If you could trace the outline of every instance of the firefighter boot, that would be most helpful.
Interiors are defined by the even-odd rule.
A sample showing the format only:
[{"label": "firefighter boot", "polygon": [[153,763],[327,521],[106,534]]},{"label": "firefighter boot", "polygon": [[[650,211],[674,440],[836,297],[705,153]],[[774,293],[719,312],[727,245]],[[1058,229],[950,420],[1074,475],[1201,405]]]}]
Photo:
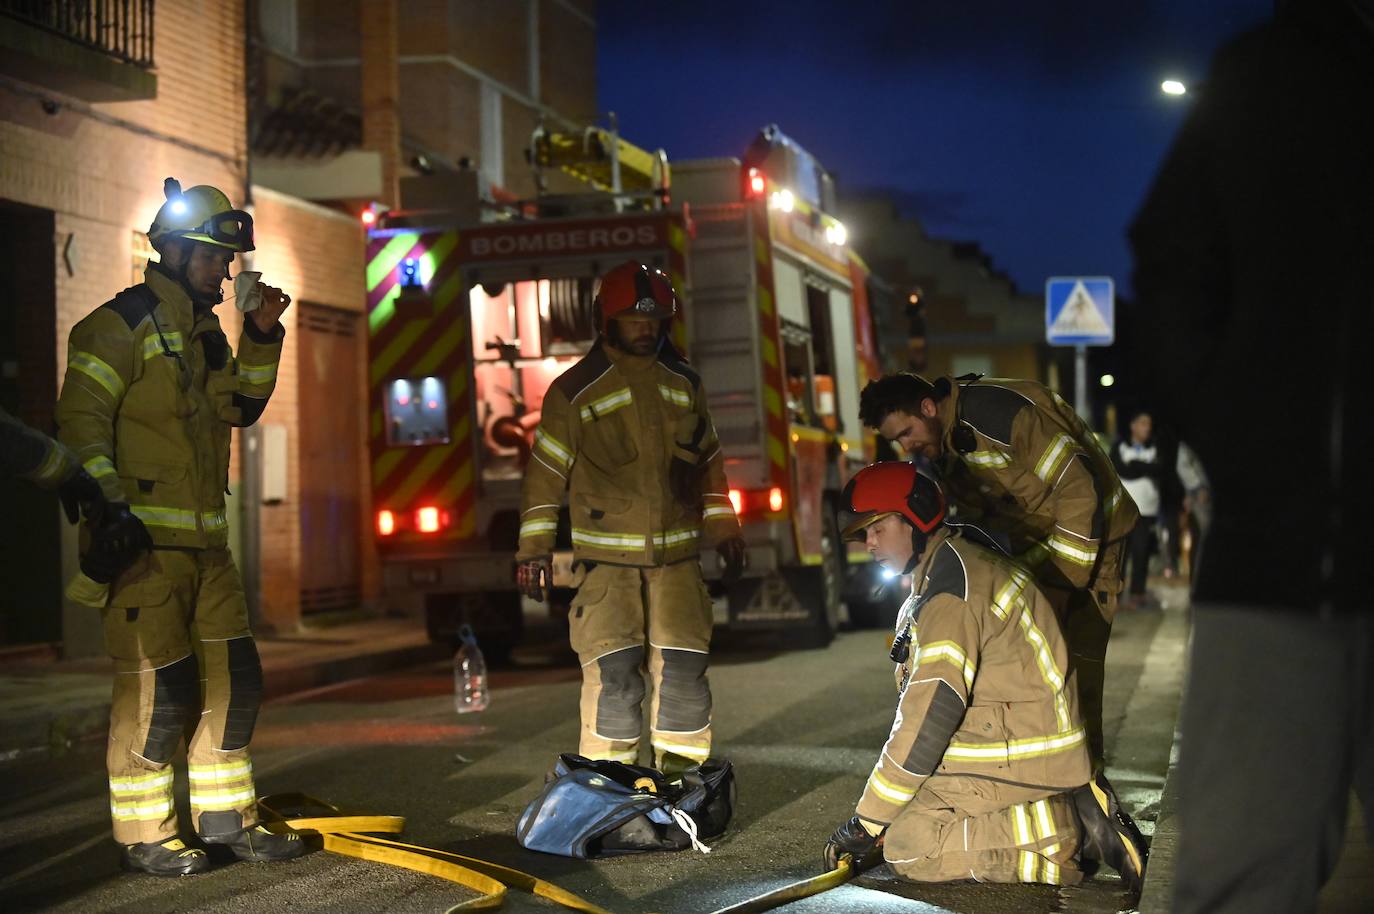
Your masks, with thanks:
[{"label": "firefighter boot", "polygon": [[308,852],[308,847],[297,832],[289,831],[277,834],[258,824],[224,836],[206,837],[202,839],[208,843],[227,846],[239,860],[254,862],[276,862],[297,858]]},{"label": "firefighter boot", "polygon": [[174,876],[193,875],[210,869],[209,859],[203,850],[189,847],[178,838],[173,837],[160,842],[150,842],[125,845],[123,849],[122,864],[125,869],[160,876]]},{"label": "firefighter boot", "polygon": [[1127,888],[1133,893],[1138,893],[1142,886],[1144,869],[1148,855],[1147,846],[1135,823],[1122,807],[1113,789],[1103,774],[1099,772],[1089,783],[1073,791],[1072,796],[1082,835],[1082,854],[1087,859],[1106,863],[1118,872]]}]

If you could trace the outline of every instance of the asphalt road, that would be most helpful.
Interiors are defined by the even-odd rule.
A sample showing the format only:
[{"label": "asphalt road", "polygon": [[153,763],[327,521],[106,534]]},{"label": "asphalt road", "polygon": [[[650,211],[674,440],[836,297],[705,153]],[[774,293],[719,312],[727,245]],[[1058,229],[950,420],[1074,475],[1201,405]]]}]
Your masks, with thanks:
[{"label": "asphalt road", "polygon": [[[892,721],[895,697],[883,632],[844,634],[826,650],[777,652],[758,646],[720,650],[712,670],[717,749],[736,765],[739,799],[735,821],[708,856],[692,851],[583,862],[525,852],[512,838],[516,821],[559,751],[576,748],[578,672],[571,655],[553,648],[520,652],[517,667],[494,673],[492,706],[480,715],[458,716],[452,708],[451,672],[442,665],[345,684],[275,702],[265,708],[253,746],[260,794],[301,790],[356,811],[406,816],[405,840],[518,867],[581,894],[618,914],[706,912],[818,872],[822,843],[851,812]],[[102,745],[83,745],[61,758],[16,762],[0,768],[0,909],[75,912],[440,912],[473,895],[461,887],[395,868],[321,852],[282,865],[226,863],[199,877],[171,880],[119,872],[117,849],[109,838]],[[1147,833],[1151,829],[1169,753],[1187,627],[1182,612],[1127,615],[1119,619],[1109,658],[1108,745],[1113,781]],[[786,912],[1116,912],[1129,904],[1114,876],[1101,875],[1078,889],[962,884],[906,886],[864,881],[786,907]],[[512,891],[504,911],[555,911],[552,903]]]}]

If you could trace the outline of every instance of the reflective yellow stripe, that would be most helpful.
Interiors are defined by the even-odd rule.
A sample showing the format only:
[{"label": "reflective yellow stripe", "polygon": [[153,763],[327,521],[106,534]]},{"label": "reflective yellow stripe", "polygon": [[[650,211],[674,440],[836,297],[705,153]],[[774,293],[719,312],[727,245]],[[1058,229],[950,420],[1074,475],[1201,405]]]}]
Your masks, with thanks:
[{"label": "reflective yellow stripe", "polygon": [[64,461],[61,446],[52,446],[47,448],[43,463],[30,475],[35,481],[45,483],[55,482],[59,475]]},{"label": "reflective yellow stripe", "polygon": [[1044,482],[1048,483],[1051,479],[1056,477],[1075,444],[1074,438],[1066,434],[1061,433],[1056,435],[1040,458],[1035,468],[1035,474]]},{"label": "reflective yellow stripe", "polygon": [[631,391],[627,388],[623,388],[596,400],[581,408],[580,413],[582,420],[586,422],[605,416],[631,403],[633,399]]},{"label": "reflective yellow stripe", "polygon": [[685,408],[690,406],[690,394],[665,385],[657,385],[663,399]]},{"label": "reflective yellow stripe", "polygon": [[1028,851],[1020,851],[1019,878],[1021,882],[1028,883],[1033,883],[1037,881],[1036,876],[1038,856],[1032,852]]},{"label": "reflective yellow stripe", "polygon": [[111,802],[111,816],[117,821],[159,821],[165,819],[171,814],[172,804],[170,800],[163,800],[139,805],[121,806]]},{"label": "reflective yellow stripe", "polygon": [[1022,594],[1032,578],[1020,569],[1011,568],[1009,572],[1009,579],[999,590],[995,596],[991,607],[994,614],[1001,620],[1005,620],[1010,611],[1020,604]]},{"label": "reflective yellow stripe", "polygon": [[976,671],[976,665],[971,662],[958,644],[951,641],[940,641],[920,646],[917,657],[917,667],[921,666],[925,660],[945,660],[954,664],[961,671],[967,689],[971,689]]},{"label": "reflective yellow stripe", "polygon": [[250,384],[259,385],[272,381],[276,378],[278,370],[278,363],[272,363],[261,365],[247,365],[239,363],[239,377]]},{"label": "reflective yellow stripe", "polygon": [[86,375],[96,382],[117,401],[122,395],[126,386],[119,375],[109,364],[92,354],[80,351],[72,351],[69,360],[69,367]]},{"label": "reflective yellow stripe", "polygon": [[1104,511],[1106,518],[1110,519],[1121,502],[1125,490],[1118,484],[1107,499]]},{"label": "reflective yellow stripe", "polygon": [[616,761],[631,764],[636,763],[638,758],[638,749],[632,749],[617,752],[611,751],[592,753],[587,756],[594,760],[605,760]]},{"label": "reflective yellow stripe", "polygon": [[557,531],[558,523],[556,520],[532,520],[523,522],[519,529],[519,535],[521,538],[540,533],[552,533]]},{"label": "reflective yellow stripe", "polygon": [[733,508],[729,506],[709,506],[704,509],[703,516],[708,519],[715,517],[733,517],[734,513]]},{"label": "reflective yellow stripe", "polygon": [[1028,738],[1001,743],[983,743],[951,742],[945,754],[946,758],[974,762],[992,762],[1017,760],[1048,755],[1067,750],[1086,742],[1084,727],[1080,726],[1068,732],[1053,736]]},{"label": "reflective yellow stripe", "polygon": [[96,456],[86,461],[83,465],[89,474],[96,479],[104,477],[117,475],[116,468],[110,459],[104,456]]},{"label": "reflective yellow stripe", "polygon": [[204,528],[206,532],[210,532],[228,528],[227,519],[224,511],[203,512],[201,517]]},{"label": "reflective yellow stripe", "polygon": [[1066,732],[1072,727],[1064,694],[1065,678],[1056,665],[1053,653],[1044,635],[1035,624],[1029,608],[1023,601],[1019,601],[1020,611],[1019,622],[1025,637],[1030,646],[1043,680],[1054,696],[1057,721],[1061,732]]},{"label": "reflective yellow stripe", "polygon": [[145,525],[195,531],[199,529],[195,512],[180,509],[140,505],[132,505],[130,509]]},{"label": "reflective yellow stripe", "polygon": [[700,529],[683,529],[656,534],[654,538],[656,544],[660,546],[669,546],[691,541],[700,537],[701,533]]},{"label": "reflective yellow stripe", "polygon": [[537,430],[535,438],[535,448],[544,452],[566,470],[571,466],[573,459],[573,453],[569,449],[541,427]]},{"label": "reflective yellow stripe", "polygon": [[228,780],[239,777],[252,775],[252,765],[251,760],[244,760],[214,765],[188,765],[188,780],[193,781],[216,780]]},{"label": "reflective yellow stripe", "polygon": [[637,549],[645,548],[645,540],[644,536],[612,534],[602,533],[574,528],[572,532],[572,540],[575,545],[590,545]]},{"label": "reflective yellow stripe", "polygon": [[252,786],[236,791],[198,791],[193,784],[190,793],[190,801],[193,806],[203,809],[212,808],[230,808],[256,800],[256,791]]},{"label": "reflective yellow stripe", "polygon": [[916,791],[904,788],[892,782],[883,776],[876,768],[871,774],[869,783],[876,793],[891,802],[902,804],[910,802],[914,798]]},{"label": "reflective yellow stripe", "polygon": [[[143,354],[145,361],[160,355],[164,355],[166,351],[179,352],[183,351],[184,347],[182,334],[177,331],[163,333],[160,337],[156,332],[147,334],[143,341]],[[162,347],[164,338],[166,342],[166,350]]]},{"label": "reflective yellow stripe", "polygon": [[704,761],[709,755],[709,746],[696,746],[669,742],[653,739],[652,746],[657,750],[669,752],[698,761]]},{"label": "reflective yellow stripe", "polygon": [[993,468],[1004,468],[1010,465],[1011,461],[1007,454],[995,450],[989,451],[976,451],[962,455],[964,462],[980,467]]},{"label": "reflective yellow stripe", "polygon": [[173,781],[173,774],[171,769],[158,772],[154,772],[144,775],[121,777],[110,777],[109,782],[109,787],[112,794],[118,794],[127,796],[150,792],[158,788],[171,785]]},{"label": "reflective yellow stripe", "polygon": [[1011,808],[1015,845],[1019,847],[1027,847],[1035,844],[1035,839],[1031,829],[1031,823],[1024,804],[1017,804]]},{"label": "reflective yellow stripe", "polygon": [[1052,534],[1047,543],[1049,549],[1064,558],[1079,565],[1090,567],[1095,561],[1097,553],[1097,546],[1083,547],[1057,534]]}]

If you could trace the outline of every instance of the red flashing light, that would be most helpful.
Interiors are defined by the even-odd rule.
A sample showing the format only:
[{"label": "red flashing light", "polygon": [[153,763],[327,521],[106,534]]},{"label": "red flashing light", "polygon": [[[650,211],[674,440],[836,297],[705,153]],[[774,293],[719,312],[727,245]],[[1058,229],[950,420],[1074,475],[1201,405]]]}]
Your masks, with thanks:
[{"label": "red flashing light", "polygon": [[369,207],[361,211],[360,220],[365,227],[370,227],[375,224],[377,217],[377,213],[373,208]]},{"label": "red flashing light", "polygon": [[774,487],[769,490],[768,497],[768,503],[770,511],[774,513],[782,512],[784,505],[784,497],[783,490],[779,487]]},{"label": "red flashing light", "polygon": [[728,497],[737,516],[742,515],[744,508],[744,495],[741,490],[731,488],[728,493]]},{"label": "red flashing light", "polygon": [[766,180],[764,176],[757,167],[749,167],[747,175],[747,195],[751,198],[757,198],[762,197],[766,189]]},{"label": "red flashing light", "polygon": [[418,509],[416,513],[416,528],[423,533],[434,533],[439,531],[441,527],[441,515],[438,507],[426,506]]},{"label": "red flashing light", "polygon": [[389,510],[383,509],[377,513],[377,530],[380,536],[390,536],[396,531],[396,519],[394,513]]}]

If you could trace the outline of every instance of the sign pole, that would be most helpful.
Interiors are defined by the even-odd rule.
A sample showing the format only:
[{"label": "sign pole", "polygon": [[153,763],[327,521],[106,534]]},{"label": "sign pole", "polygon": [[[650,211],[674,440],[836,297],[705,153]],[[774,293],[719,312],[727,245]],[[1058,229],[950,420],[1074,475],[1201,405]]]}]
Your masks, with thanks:
[{"label": "sign pole", "polygon": [[1087,375],[1088,371],[1087,358],[1087,345],[1080,344],[1075,346],[1075,410],[1085,422],[1090,422],[1089,408],[1087,390]]}]

